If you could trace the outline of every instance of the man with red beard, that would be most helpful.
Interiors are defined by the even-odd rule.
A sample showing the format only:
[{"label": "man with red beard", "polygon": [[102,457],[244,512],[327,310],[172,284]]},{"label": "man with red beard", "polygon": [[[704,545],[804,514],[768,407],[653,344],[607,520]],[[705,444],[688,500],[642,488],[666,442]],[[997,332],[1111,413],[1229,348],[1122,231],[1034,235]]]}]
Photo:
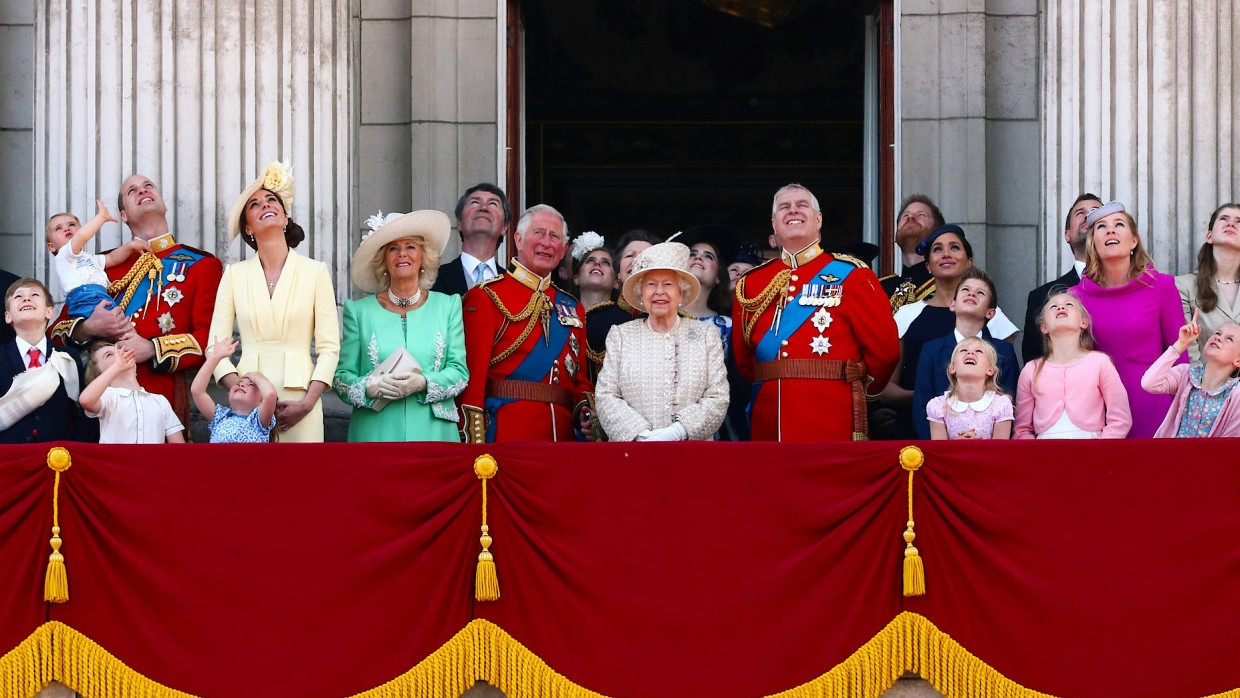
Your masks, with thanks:
[{"label": "man with red beard", "polygon": [[551,278],[567,249],[567,229],[563,216],[553,207],[539,204],[528,209],[518,221],[514,240],[518,252],[505,273],[474,285],[463,298],[463,315],[469,383],[456,400],[462,411],[466,443],[532,440],[574,441],[577,427],[589,438],[592,412],[588,407],[594,389],[588,377],[585,313],[578,301],[552,284]]},{"label": "man with red beard", "polygon": [[860,259],[826,252],[820,247],[822,216],[817,199],[802,185],[788,184],[774,195],[771,224],[782,255],[754,268],[739,279],[735,293],[732,346],[740,374],[754,384],[750,405],[751,440],[786,441],[864,440],[869,436],[865,395],[866,374],[873,377],[870,393],[876,393],[887,383],[899,359],[899,341],[887,298],[873,272]]},{"label": "man with red beard", "polygon": [[880,280],[884,291],[890,299],[890,307],[893,314],[902,306],[925,299],[934,293],[935,283],[926,266],[924,258],[916,252],[917,245],[927,238],[931,232],[945,224],[942,214],[932,200],[923,195],[915,194],[905,200],[897,218],[896,242],[902,252],[902,272],[884,277]]}]

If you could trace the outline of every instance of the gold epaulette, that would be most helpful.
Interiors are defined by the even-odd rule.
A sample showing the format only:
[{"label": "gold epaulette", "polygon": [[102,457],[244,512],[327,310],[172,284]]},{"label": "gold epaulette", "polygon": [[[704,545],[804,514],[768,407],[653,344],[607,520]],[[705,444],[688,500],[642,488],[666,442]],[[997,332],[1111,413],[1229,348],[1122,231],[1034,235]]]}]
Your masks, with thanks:
[{"label": "gold epaulette", "polygon": [[192,334],[184,333],[171,335],[159,336],[152,339],[155,349],[154,363],[157,369],[162,372],[174,372],[178,370],[180,359],[185,356],[199,356],[203,354],[201,347]]},{"label": "gold epaulette", "polygon": [[851,255],[835,253],[832,253],[834,259],[849,263],[859,268],[870,268],[868,264],[860,259]]}]

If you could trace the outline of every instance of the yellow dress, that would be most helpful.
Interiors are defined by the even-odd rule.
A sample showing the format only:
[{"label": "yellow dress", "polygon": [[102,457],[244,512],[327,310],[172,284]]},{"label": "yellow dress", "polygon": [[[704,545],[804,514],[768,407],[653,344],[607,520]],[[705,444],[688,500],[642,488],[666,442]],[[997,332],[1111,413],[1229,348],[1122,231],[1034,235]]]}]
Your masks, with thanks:
[{"label": "yellow dress", "polygon": [[[219,287],[209,336],[213,342],[215,338],[233,336],[234,321],[239,332],[242,353],[240,364],[235,366],[228,358],[220,362],[213,375],[217,382],[230,373],[244,374],[258,370],[276,387],[280,400],[301,400],[313,379],[330,386],[337,366],[340,343],[339,325],[331,276],[326,264],[302,256],[291,249],[273,292],[269,295],[259,256],[227,266]],[[292,429],[277,433],[280,442],[321,442],[323,438],[322,400]],[[318,361],[311,358],[312,345]]]}]

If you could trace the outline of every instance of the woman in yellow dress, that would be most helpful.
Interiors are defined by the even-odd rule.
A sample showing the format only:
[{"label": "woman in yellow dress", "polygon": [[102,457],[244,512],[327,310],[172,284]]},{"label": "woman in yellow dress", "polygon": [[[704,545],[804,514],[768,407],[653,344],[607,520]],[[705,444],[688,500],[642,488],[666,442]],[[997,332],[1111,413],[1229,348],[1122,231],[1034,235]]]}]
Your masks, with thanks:
[{"label": "woman in yellow dress", "polygon": [[[322,442],[323,436],[322,391],[329,389],[338,361],[340,338],[334,293],[328,265],[300,255],[294,249],[305,237],[304,231],[288,217],[294,191],[291,174],[287,166],[273,161],[262,175],[248,186],[235,201],[228,220],[230,243],[239,233],[244,243],[258,252],[252,258],[227,266],[220,284],[210,331],[211,340],[233,336],[234,321],[239,332],[242,353],[239,365],[224,359],[212,375],[228,389],[240,376],[257,369],[270,380],[278,392],[276,435],[281,442]],[[311,359],[312,346],[318,360]]]}]

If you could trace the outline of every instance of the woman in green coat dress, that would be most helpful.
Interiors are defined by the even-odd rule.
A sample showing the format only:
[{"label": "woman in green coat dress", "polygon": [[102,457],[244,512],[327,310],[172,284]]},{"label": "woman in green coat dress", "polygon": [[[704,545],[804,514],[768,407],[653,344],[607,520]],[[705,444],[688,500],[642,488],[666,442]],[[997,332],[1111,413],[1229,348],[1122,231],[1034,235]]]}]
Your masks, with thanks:
[{"label": "woman in green coat dress", "polygon": [[430,291],[451,229],[449,218],[440,211],[424,211],[370,218],[372,232],[363,239],[350,265],[353,284],[369,295],[344,304],[341,350],[333,388],[353,409],[348,432],[348,441],[459,441],[458,414],[453,400],[468,384],[460,298]]}]

